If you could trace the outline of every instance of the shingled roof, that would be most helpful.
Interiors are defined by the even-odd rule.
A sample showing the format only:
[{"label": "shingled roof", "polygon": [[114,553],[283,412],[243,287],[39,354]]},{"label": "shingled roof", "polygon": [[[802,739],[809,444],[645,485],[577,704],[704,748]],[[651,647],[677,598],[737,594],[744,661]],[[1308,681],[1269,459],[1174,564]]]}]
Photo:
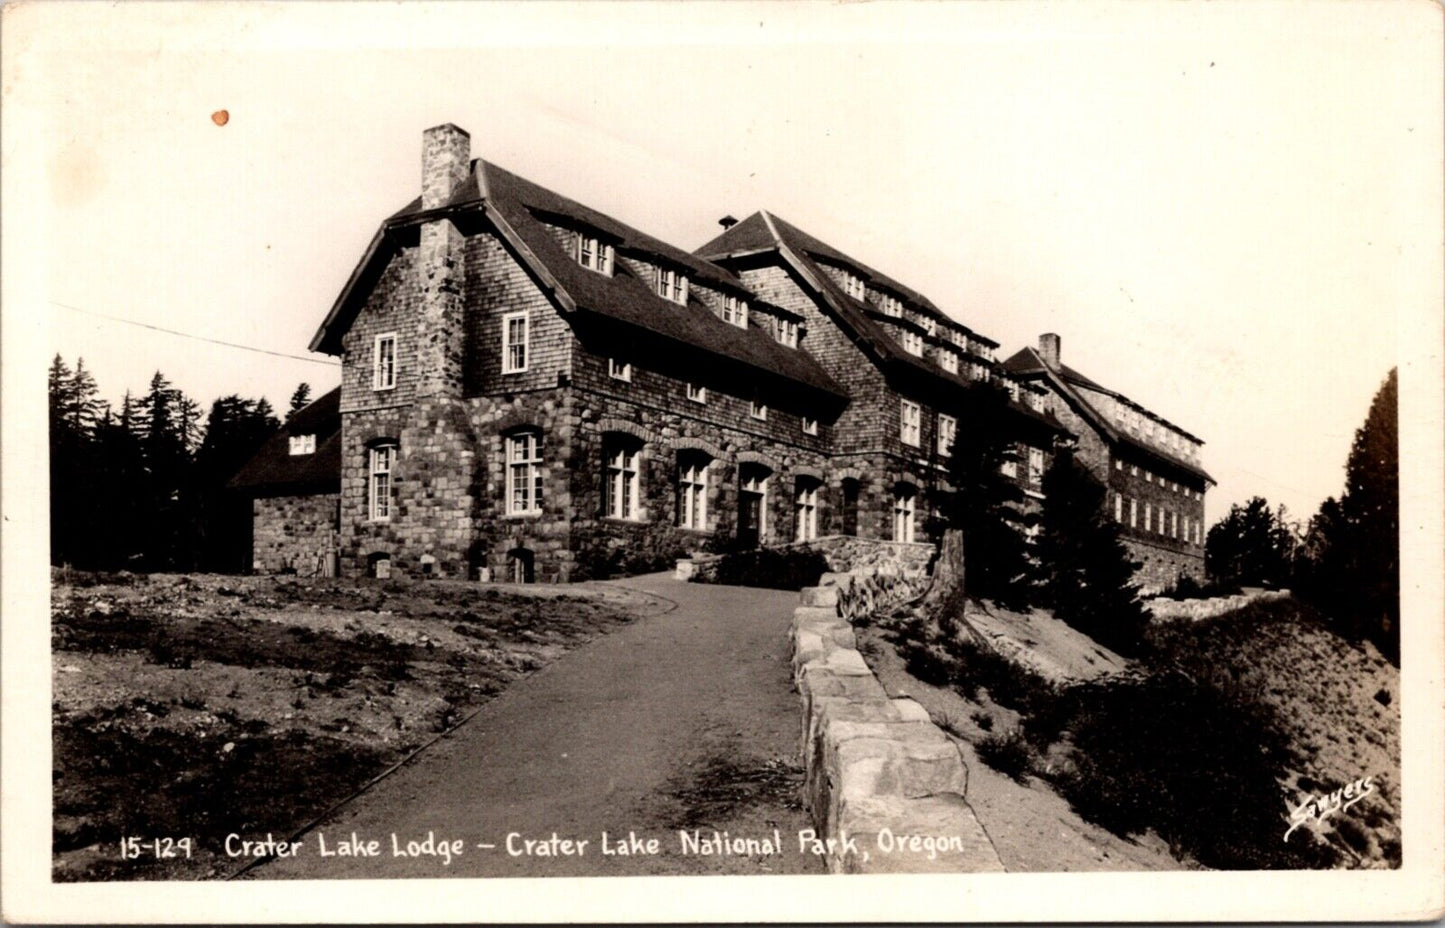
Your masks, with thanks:
[{"label": "shingled roof", "polygon": [[386,220],[311,344],[311,349],[339,354],[341,338],[408,229],[433,218],[482,219],[489,221],[565,314],[580,313],[604,323],[620,324],[742,364],[761,376],[778,378],[840,399],[847,394],[807,353],[781,345],[765,331],[730,326],[696,301],[682,307],[657,295],[649,281],[641,280],[619,261],[612,277],[587,270],[564,250],[543,222],[559,222],[592,230],[613,243],[619,254],[641,256],[649,262],[675,266],[689,274],[694,283],[743,296],[751,296],[736,276],[724,268],[664,242],[481,159],[472,161],[470,176],[441,208],[425,211],[419,197]]},{"label": "shingled roof", "polygon": [[1033,347],[1025,347],[1004,361],[1001,366],[1010,373],[1022,378],[1039,378],[1049,381],[1065,400],[1110,443],[1127,445],[1211,483],[1216,483],[1211,475],[1193,462],[1146,443],[1125,431],[1116,428],[1110,419],[1074,388],[1078,387],[1103,393],[1127,405],[1145,412],[1192,440],[1203,444],[1202,440],[1156,415],[1118,392],[1109,389],[1063,363],[1056,368],[1051,367]]},{"label": "shingled roof", "polygon": [[[339,492],[341,463],[341,420],[339,410],[339,386],[297,412],[271,437],[228,483],[229,488],[257,496],[276,496]],[[306,455],[290,455],[290,437],[316,434],[316,451]]]}]

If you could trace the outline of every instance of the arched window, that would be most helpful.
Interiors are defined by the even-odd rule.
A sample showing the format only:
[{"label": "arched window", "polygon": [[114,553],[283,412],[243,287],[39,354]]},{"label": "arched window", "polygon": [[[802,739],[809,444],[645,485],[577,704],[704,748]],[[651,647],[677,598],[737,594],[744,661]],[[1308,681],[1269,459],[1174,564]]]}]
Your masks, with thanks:
[{"label": "arched window", "polygon": [[812,477],[802,476],[795,481],[794,516],[795,540],[800,541],[809,541],[817,538],[818,480]]},{"label": "arched window", "polygon": [[638,520],[640,516],[640,458],[641,442],[630,435],[609,435],[604,443],[604,515],[615,519]]},{"label": "arched window", "polygon": [[743,547],[755,547],[766,538],[766,523],[768,483],[771,472],[766,466],[755,463],[745,463],[739,466],[739,504],[737,530],[739,544]]},{"label": "arched window", "polygon": [[540,514],[542,499],[541,439],[539,434],[531,431],[520,431],[504,437],[506,456],[506,512],[510,515]]},{"label": "arched window", "polygon": [[899,484],[894,491],[894,541],[914,542],[915,535],[916,489],[907,484]]},{"label": "arched window", "polygon": [[684,529],[705,530],[707,526],[707,498],[709,458],[701,451],[684,451],[678,455],[678,525]]},{"label": "arched window", "polygon": [[392,511],[392,474],[398,446],[394,443],[380,443],[369,448],[368,516],[371,521],[389,521]]}]

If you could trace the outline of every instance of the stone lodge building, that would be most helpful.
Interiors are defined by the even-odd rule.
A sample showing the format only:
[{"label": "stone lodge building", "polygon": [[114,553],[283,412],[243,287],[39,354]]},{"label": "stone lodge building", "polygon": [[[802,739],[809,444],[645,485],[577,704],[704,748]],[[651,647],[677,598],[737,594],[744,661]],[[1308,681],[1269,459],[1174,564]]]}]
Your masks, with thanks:
[{"label": "stone lodge building", "polygon": [[[342,575],[402,574],[563,581],[595,575],[619,559],[662,566],[678,555],[709,548],[779,544],[836,535],[922,545],[933,492],[948,489],[945,468],[953,439],[963,428],[956,401],[976,381],[999,381],[1011,389],[1009,435],[1021,448],[1014,476],[1035,499],[1055,440],[1079,428],[1049,377],[995,363],[997,343],[950,318],[924,296],[767,212],[723,222],[724,232],[690,254],[480,159],[472,160],[468,133],[448,123],[423,133],[422,195],[383,222],[309,347],[340,357],[337,547]],[[257,538],[270,537],[275,505],[257,501]],[[272,570],[277,559],[257,541],[256,568]]]}]

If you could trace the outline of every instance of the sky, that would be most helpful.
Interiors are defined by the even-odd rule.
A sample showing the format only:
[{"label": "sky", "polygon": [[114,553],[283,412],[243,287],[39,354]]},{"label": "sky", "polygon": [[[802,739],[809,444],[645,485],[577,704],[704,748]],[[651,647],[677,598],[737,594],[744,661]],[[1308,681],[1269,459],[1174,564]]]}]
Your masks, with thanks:
[{"label": "sky", "polygon": [[[7,62],[5,148],[12,204],[5,216],[6,261],[5,333],[23,338],[38,372],[51,356],[83,357],[108,399],[143,390],[156,370],[205,406],[221,394],[264,395],[280,409],[302,380],[318,395],[338,382],[338,367],[305,349],[381,220],[418,194],[421,131],[449,121],[470,131],[474,153],[688,250],[715,236],[719,217],[767,209],[927,295],[948,313],[1001,343],[1000,359],[1051,331],[1062,335],[1063,361],[1204,439],[1204,465],[1219,483],[1206,500],[1209,520],[1257,494],[1304,519],[1340,488],[1351,439],[1387,371],[1427,339],[1439,365],[1440,157],[1439,8],[1433,4],[1313,3],[537,4],[32,5],[24,14],[55,19]],[[297,357],[268,356],[96,317],[96,313]]]}]

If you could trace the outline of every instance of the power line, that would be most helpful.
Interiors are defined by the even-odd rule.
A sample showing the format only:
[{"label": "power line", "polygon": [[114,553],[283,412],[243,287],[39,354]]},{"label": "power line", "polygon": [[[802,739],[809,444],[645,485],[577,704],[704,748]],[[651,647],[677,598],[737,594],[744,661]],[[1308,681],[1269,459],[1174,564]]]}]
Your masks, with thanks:
[{"label": "power line", "polygon": [[52,305],[79,313],[204,342],[289,359],[335,367],[339,366],[340,362],[290,354],[216,339],[140,322],[133,320],[106,314],[51,300]]}]

